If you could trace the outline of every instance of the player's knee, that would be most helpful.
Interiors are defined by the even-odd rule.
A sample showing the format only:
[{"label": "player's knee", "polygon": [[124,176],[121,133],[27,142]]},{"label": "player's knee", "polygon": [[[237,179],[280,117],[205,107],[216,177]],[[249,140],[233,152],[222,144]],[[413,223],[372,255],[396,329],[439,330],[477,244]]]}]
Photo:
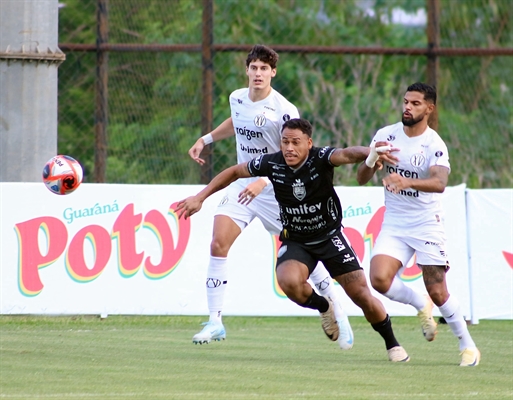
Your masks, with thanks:
[{"label": "player's knee", "polygon": [[387,276],[379,274],[371,274],[370,277],[371,286],[378,292],[382,294],[386,293],[390,287],[391,282],[389,280]]},{"label": "player's knee", "polygon": [[444,304],[447,300],[449,298],[449,294],[447,290],[444,286],[440,285],[430,285],[426,287],[429,295],[433,302],[436,306],[440,306]]},{"label": "player's knee", "polygon": [[214,238],[211,243],[210,250],[211,256],[218,257],[227,257],[230,247],[230,245],[222,240],[215,238]]}]

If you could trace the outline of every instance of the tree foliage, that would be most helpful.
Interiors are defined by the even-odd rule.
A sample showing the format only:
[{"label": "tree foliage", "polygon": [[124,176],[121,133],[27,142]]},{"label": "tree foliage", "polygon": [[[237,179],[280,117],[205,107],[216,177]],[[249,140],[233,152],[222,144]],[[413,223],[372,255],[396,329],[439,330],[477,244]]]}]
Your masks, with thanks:
[{"label": "tree foliage", "polygon": [[[188,149],[201,134],[202,68],[201,52],[156,53],[152,52],[111,53],[109,57],[109,108],[107,181],[124,183],[199,183],[200,170],[187,155]],[[341,146],[367,144],[377,129],[400,119],[402,95],[409,84],[426,79],[426,57],[282,53],[273,87],[298,106],[302,115],[314,123],[316,144]],[[370,46],[423,48],[427,46],[425,27],[393,23],[397,10],[414,13],[427,7],[424,0],[337,1],[333,0],[214,0],[214,43],[256,44],[254,43],[329,46]],[[448,144],[452,167],[450,185],[465,182],[471,187],[511,187],[512,113],[511,92],[513,85],[511,57],[444,57],[440,59],[439,96],[439,132]],[[109,41],[113,43],[176,44],[200,44],[202,37],[202,2],[197,0],[109,0]],[[73,52],[60,68],[59,151],[76,156],[86,167],[86,180],[94,168],[94,108],[95,54]],[[511,8],[508,0],[441,0],[441,46],[446,47],[513,47]],[[245,52],[221,52],[214,55],[214,126],[229,116],[228,96],[232,90],[248,85],[244,70]],[[65,0],[60,13],[60,42],[95,43],[95,1]],[[213,161],[214,173],[236,162],[234,140],[215,143]],[[336,177],[338,184],[355,184],[354,168],[341,168]]]}]

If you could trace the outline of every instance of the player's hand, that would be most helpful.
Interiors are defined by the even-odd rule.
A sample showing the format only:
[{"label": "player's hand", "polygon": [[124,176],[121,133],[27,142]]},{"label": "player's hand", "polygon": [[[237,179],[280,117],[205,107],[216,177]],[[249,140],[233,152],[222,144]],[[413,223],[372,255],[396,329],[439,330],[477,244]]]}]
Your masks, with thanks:
[{"label": "player's hand", "polygon": [[203,165],[205,164],[205,160],[199,157],[205,145],[202,138],[199,138],[195,143],[189,150],[188,153],[191,158],[198,163],[198,164]]},{"label": "player's hand", "polygon": [[383,167],[384,162],[394,165],[398,164],[399,159],[391,153],[399,151],[401,149],[393,147],[393,145],[388,142],[384,141],[380,141],[376,143],[375,147],[378,157],[379,157],[377,161],[378,168],[380,171]]},{"label": "player's hand", "polygon": [[396,173],[391,173],[381,180],[386,189],[391,192],[396,194],[405,189],[409,189],[409,180]]},{"label": "player's hand", "polygon": [[239,193],[239,197],[238,202],[244,205],[250,204],[253,199],[261,193],[263,189],[267,186],[267,182],[262,179],[258,179],[247,186],[244,190]]},{"label": "player's hand", "polygon": [[198,200],[196,196],[192,196],[178,202],[177,206],[175,211],[177,211],[179,220],[183,215],[185,220],[186,219],[196,213],[200,210],[202,206],[202,201]]}]

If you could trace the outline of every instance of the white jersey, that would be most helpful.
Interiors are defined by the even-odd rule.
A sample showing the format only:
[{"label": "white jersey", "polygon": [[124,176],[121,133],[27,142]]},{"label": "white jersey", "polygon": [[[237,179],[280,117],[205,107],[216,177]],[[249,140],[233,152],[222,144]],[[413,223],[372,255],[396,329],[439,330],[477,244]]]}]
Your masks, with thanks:
[{"label": "white jersey", "polygon": [[[269,95],[261,101],[254,102],[249,99],[249,87],[233,91],[230,96],[231,115],[235,132],[237,151],[237,163],[246,163],[260,155],[274,153],[280,150],[282,124],[286,121],[293,118],[299,118],[299,113],[296,107],[272,88]],[[250,183],[261,178],[257,177],[237,179],[230,184],[224,197],[218,207],[215,214],[229,216],[243,230],[256,216],[260,219],[267,231],[277,235],[281,230],[281,223],[279,219],[279,209],[274,194],[273,186],[269,184],[262,191],[249,205],[243,205],[238,202],[238,194]]]},{"label": "white jersey", "polygon": [[237,163],[249,162],[254,158],[262,154],[268,154],[280,151],[281,133],[281,129],[284,122],[289,119],[295,118],[299,118],[299,113],[296,107],[278,92],[271,88],[270,94],[264,99],[253,103],[249,98],[249,88],[242,88],[232,92],[229,99],[230,103],[231,113],[235,133],[237,149]]},{"label": "white jersey", "polygon": [[[406,178],[425,179],[429,177],[429,169],[433,166],[442,166],[450,169],[449,159],[447,147],[436,131],[428,127],[422,135],[410,138],[404,132],[402,122],[379,129],[373,139],[373,142],[382,141],[388,141],[401,150],[392,154],[400,159],[396,166],[385,162],[384,169],[386,175],[394,172]],[[441,193],[431,193],[410,189],[401,190],[397,195],[385,189],[385,212],[383,226],[393,229],[405,230],[417,228],[421,225],[431,227],[439,226],[443,230],[443,212],[441,204]]]}]

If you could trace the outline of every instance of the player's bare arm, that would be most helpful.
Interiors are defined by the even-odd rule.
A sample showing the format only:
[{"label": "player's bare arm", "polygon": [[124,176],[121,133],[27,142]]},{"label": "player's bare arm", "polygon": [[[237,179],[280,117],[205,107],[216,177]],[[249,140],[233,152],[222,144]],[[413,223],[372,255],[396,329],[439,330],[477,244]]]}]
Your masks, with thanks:
[{"label": "player's bare arm", "polygon": [[365,162],[360,165],[357,172],[357,180],[360,185],[364,185],[372,178],[376,171],[382,169],[383,163],[385,162],[396,165],[399,160],[392,153],[400,150],[394,147],[389,143],[385,141],[379,141],[369,147],[370,150],[369,155],[366,159]]},{"label": "player's bare arm", "polygon": [[351,147],[343,148],[339,148],[334,151],[330,158],[330,161],[333,165],[338,166],[345,164],[351,164],[360,162],[366,159],[369,153],[369,148],[362,146],[353,146]]},{"label": "player's bare arm", "polygon": [[449,170],[447,167],[439,166],[434,166],[429,169],[430,174],[429,178],[423,179],[406,178],[396,173],[393,173],[385,177],[382,181],[384,186],[390,191],[394,193],[397,193],[405,189],[412,189],[424,192],[428,192],[443,193],[448,181]]},{"label": "player's bare arm", "polygon": [[242,163],[226,169],[220,173],[202,190],[196,195],[187,198],[178,202],[176,210],[178,213],[178,218],[184,217],[186,219],[196,213],[201,209],[203,203],[209,196],[226,187],[231,183],[240,178],[244,178],[251,177],[247,167],[247,163]]},{"label": "player's bare arm", "polygon": [[231,117],[229,117],[210,133],[198,139],[193,146],[189,149],[188,153],[192,159],[202,166],[205,162],[205,160],[199,157],[205,145],[212,143],[205,143],[205,136],[210,135],[209,139],[213,142],[218,141],[235,135],[234,129],[233,122]]}]

